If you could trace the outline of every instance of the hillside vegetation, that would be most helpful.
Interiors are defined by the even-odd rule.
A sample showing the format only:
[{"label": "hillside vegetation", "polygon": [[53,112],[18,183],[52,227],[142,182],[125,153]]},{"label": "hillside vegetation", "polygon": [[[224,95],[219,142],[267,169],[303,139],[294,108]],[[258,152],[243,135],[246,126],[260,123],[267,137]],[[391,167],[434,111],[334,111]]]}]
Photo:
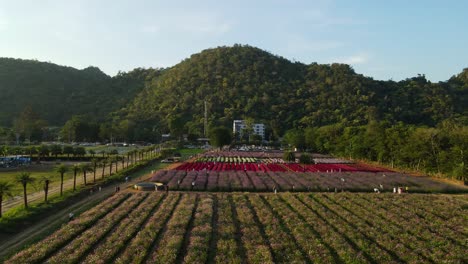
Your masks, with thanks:
[{"label": "hillside vegetation", "polygon": [[114,77],[110,77],[95,67],[89,67],[82,70],[34,60],[25,60],[6,58],[0,58],[0,101],[0,126],[11,126],[14,119],[18,117],[25,108],[30,108],[42,119],[50,125],[61,126],[74,115],[89,114],[98,119],[103,119],[110,112],[118,109],[128,103],[143,87],[145,78],[157,70],[150,70],[136,69],[127,73],[120,73]]},{"label": "hillside vegetation", "polygon": [[233,119],[248,118],[268,124],[272,136],[282,136],[285,131],[294,127],[320,126],[338,123],[349,125],[360,125],[367,124],[369,120],[385,120],[392,123],[400,121],[409,124],[434,126],[443,120],[452,119],[466,123],[468,82],[467,81],[468,69],[446,82],[432,83],[421,76],[410,78],[400,82],[388,81],[377,81],[356,73],[349,65],[341,64],[326,65],[294,63],[254,47],[236,45],[232,47],[222,47],[206,50],[189,58],[169,69],[158,78],[151,80],[149,84],[124,111],[128,118],[137,122],[146,122],[157,123],[161,132],[201,134],[203,126],[204,99],[208,102],[209,124],[231,126]]}]

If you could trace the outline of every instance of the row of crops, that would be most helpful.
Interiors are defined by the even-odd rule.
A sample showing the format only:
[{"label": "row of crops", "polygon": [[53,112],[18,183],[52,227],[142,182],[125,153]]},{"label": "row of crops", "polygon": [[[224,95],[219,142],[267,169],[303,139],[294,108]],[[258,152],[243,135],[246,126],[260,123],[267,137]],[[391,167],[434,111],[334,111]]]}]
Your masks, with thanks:
[{"label": "row of crops", "polygon": [[217,162],[236,163],[255,163],[258,161],[260,161],[261,160],[256,158],[250,157],[230,157],[220,156],[218,157],[202,157],[195,160],[198,162]]},{"label": "row of crops", "polygon": [[284,172],[288,171],[301,172],[355,172],[359,171],[368,172],[391,172],[391,171],[383,168],[379,168],[363,164],[317,164],[309,165],[293,163],[260,162],[256,163],[239,163],[217,162],[186,162],[176,167],[175,170],[194,171],[200,171],[204,170],[211,171],[261,171],[266,172],[270,171],[277,172]]},{"label": "row of crops", "polygon": [[171,193],[167,195],[156,192],[147,193],[117,194],[63,226],[46,238],[11,257],[6,263],[36,263],[40,262],[55,263],[462,263],[466,262],[466,241],[468,237],[466,207],[468,196],[425,195],[357,194],[342,193],[334,194],[285,193],[281,194]]},{"label": "row of crops", "polygon": [[342,173],[301,173],[293,172],[229,171],[198,171],[162,170],[155,173],[152,177],[151,181],[167,184],[171,190],[192,191],[240,191],[259,192],[284,191],[298,191],[302,192],[307,191],[332,191],[337,190],[373,192],[376,187],[382,192],[392,192],[395,187],[403,186],[408,187],[411,192],[453,192],[462,191],[463,188],[445,183],[434,181],[428,178],[422,177],[414,177],[398,173],[384,173],[378,174],[366,172]]}]

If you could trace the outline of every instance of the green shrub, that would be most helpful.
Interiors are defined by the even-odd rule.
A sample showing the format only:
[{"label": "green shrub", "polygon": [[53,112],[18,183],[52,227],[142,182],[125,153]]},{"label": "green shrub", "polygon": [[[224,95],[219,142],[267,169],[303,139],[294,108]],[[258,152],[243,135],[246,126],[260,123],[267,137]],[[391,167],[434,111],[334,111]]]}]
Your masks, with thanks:
[{"label": "green shrub", "polygon": [[288,152],[284,152],[283,156],[283,160],[287,162],[294,162],[295,160],[295,154],[293,152],[287,151]]},{"label": "green shrub", "polygon": [[312,159],[311,155],[307,154],[308,153],[304,153],[300,156],[299,160],[301,164],[310,164],[312,163]]}]

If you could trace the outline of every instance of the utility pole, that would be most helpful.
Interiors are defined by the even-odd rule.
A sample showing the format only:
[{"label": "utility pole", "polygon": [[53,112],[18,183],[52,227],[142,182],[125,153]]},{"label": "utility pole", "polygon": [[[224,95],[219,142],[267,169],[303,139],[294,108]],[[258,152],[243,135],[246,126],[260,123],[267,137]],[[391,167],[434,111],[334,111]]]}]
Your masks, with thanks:
[{"label": "utility pole", "polygon": [[205,99],[204,102],[204,136],[206,139],[207,135],[207,114],[208,116],[207,111],[207,103]]}]

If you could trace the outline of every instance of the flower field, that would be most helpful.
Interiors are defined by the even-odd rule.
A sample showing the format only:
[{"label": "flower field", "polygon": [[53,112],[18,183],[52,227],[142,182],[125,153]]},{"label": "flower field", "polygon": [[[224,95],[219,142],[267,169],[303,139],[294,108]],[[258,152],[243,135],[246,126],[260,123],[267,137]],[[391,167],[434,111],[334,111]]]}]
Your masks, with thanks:
[{"label": "flower field", "polygon": [[228,151],[211,151],[197,157],[191,162],[185,162],[168,171],[158,171],[152,175],[151,181],[167,184],[171,190],[188,191],[211,191],[224,192],[229,191],[270,192],[274,191],[307,192],[351,191],[356,192],[393,192],[396,188],[401,187],[413,192],[437,192],[441,193],[460,192],[466,192],[468,188],[432,180],[428,177],[416,177],[361,163],[352,163],[348,160],[337,159],[316,154],[311,155],[318,155],[317,164],[286,163],[279,157],[282,152],[250,152]]},{"label": "flower field", "polygon": [[280,162],[275,162],[270,159],[266,161],[264,160],[254,160],[254,158],[239,158],[240,162],[232,162],[231,160],[236,158],[224,157],[226,158],[216,158],[221,161],[186,162],[175,168],[176,170],[191,171],[229,171],[233,170],[238,171],[255,171],[270,172],[268,171],[279,172],[291,171],[300,172],[355,172],[359,171],[364,172],[392,172],[389,170],[375,167],[363,164],[318,164],[308,165],[293,163],[285,163],[281,160]]},{"label": "flower field", "polygon": [[347,172],[311,173],[275,170],[276,171],[254,171],[250,170],[246,171],[241,170],[221,171],[210,171],[206,170],[200,171],[194,170],[190,171],[176,170],[162,170],[155,173],[151,180],[157,182],[161,182],[167,184],[171,190],[192,191],[238,191],[261,192],[272,192],[275,188],[279,191],[300,192],[309,191],[322,192],[340,190],[359,192],[373,192],[374,188],[378,188],[380,192],[392,192],[394,187],[402,186],[408,187],[410,192],[451,192],[466,191],[467,189],[462,187],[435,181],[425,177],[416,177],[398,173]]},{"label": "flower field", "polygon": [[[273,194],[171,192],[167,195],[159,192],[136,193],[126,192],[115,195],[66,224],[44,239],[11,257],[6,263],[229,263],[467,263],[466,244],[468,233],[466,228],[468,195],[449,195],[415,194],[407,195],[352,193],[285,193]],[[236,183],[242,186],[242,180]]]}]

